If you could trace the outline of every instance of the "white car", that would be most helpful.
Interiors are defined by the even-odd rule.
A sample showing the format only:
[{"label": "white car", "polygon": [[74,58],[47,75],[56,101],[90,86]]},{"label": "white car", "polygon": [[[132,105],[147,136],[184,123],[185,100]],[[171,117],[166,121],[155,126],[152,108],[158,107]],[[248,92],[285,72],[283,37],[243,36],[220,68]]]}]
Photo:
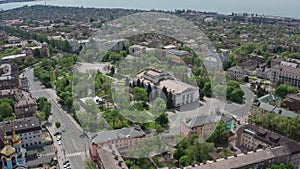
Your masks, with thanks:
[{"label": "white car", "polygon": [[61,145],[62,143],[60,139],[58,142],[58,145]]},{"label": "white car", "polygon": [[60,141],[61,139],[61,135],[58,135],[57,137],[57,141]]}]

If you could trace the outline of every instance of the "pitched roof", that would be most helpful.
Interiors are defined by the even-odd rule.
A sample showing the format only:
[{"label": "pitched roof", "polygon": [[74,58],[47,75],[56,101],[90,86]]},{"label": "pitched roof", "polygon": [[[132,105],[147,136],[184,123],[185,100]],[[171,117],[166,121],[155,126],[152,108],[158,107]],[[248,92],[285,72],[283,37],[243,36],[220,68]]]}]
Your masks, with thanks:
[{"label": "pitched roof", "polygon": [[218,122],[218,121],[221,117],[214,114],[212,115],[204,115],[191,118],[182,119],[183,124],[190,128],[201,126],[205,124],[209,124]]},{"label": "pitched roof", "polygon": [[275,157],[287,155],[289,154],[289,150],[285,147],[283,146],[279,146],[281,147],[269,148],[265,149],[267,150],[257,150],[257,152],[250,152],[247,154],[238,154],[237,157],[229,157],[226,159],[218,159],[216,162],[208,161],[207,164],[202,165],[190,168],[195,169],[235,169],[244,167],[248,166],[252,164],[256,164],[273,158]]},{"label": "pitched roof", "polygon": [[98,133],[98,135],[94,138],[93,138],[92,142],[96,144],[105,143],[110,141],[122,139],[127,138],[135,138],[144,136],[146,134],[143,131],[133,127],[131,128],[124,128],[116,130],[106,131],[102,131]]},{"label": "pitched roof", "polygon": [[255,138],[269,145],[274,146],[281,146],[281,145],[285,146],[289,149],[292,154],[300,152],[300,144],[296,142],[285,137],[281,136],[266,129],[256,126],[249,124],[242,126],[237,132],[238,137],[240,137],[242,133],[249,130],[250,131],[254,134],[254,138]]},{"label": "pitched roof", "polygon": [[[13,120],[13,121],[15,128],[15,130],[16,134],[25,133],[27,132],[41,130],[42,128],[40,124],[38,119],[35,117],[29,117],[20,119]],[[9,121],[4,121],[6,122],[1,122],[0,124],[1,128],[4,124],[4,129],[8,135],[11,135],[11,122]]]},{"label": "pitched roof", "polygon": [[107,146],[109,145],[104,146],[97,150],[98,156],[99,156],[104,168],[107,169],[128,169],[128,168],[122,157],[115,146],[116,145],[112,145],[114,144]]}]

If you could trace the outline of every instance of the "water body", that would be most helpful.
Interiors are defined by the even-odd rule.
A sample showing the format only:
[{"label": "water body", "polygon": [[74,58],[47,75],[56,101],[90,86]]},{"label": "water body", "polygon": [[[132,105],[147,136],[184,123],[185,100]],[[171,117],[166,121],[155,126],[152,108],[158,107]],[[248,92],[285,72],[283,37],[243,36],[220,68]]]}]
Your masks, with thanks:
[{"label": "water body", "polygon": [[300,0],[50,0],[46,1],[42,0],[43,1],[22,2],[3,4],[0,5],[0,9],[5,10],[20,7],[26,5],[35,5],[37,4],[42,5],[46,4],[48,5],[65,6],[84,7],[107,8],[117,8],[140,9],[146,9],[144,10],[157,9],[169,10],[180,9],[191,9],[200,11],[219,12],[217,13],[229,14],[233,12],[242,13],[253,13],[276,16],[291,17],[296,18],[300,18],[300,9],[299,11],[300,4]]}]

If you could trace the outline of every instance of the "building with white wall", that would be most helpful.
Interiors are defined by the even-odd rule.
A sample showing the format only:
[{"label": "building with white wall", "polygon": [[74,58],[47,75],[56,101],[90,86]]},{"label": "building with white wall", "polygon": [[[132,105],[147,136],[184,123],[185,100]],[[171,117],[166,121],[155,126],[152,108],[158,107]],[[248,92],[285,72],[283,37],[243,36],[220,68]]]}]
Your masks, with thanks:
[{"label": "building with white wall", "polygon": [[196,102],[199,100],[199,88],[186,83],[175,79],[173,76],[168,73],[164,71],[152,68],[149,70],[144,71],[137,75],[137,78],[132,83],[136,83],[137,79],[138,79],[147,87],[149,83],[153,88],[154,86],[162,90],[164,87],[168,90],[167,91],[172,93],[173,104],[175,107],[179,107],[183,105],[191,103]]}]

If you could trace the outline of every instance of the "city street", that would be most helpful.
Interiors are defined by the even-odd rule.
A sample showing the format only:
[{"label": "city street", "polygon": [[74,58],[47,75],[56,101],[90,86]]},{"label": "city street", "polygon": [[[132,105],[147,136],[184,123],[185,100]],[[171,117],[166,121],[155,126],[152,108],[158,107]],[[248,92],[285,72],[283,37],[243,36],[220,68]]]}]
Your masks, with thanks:
[{"label": "city street", "polygon": [[[80,136],[83,132],[79,125],[75,121],[71,116],[61,109],[59,104],[57,102],[57,97],[56,92],[52,89],[43,89],[43,88],[39,81],[34,81],[33,70],[34,69],[30,69],[23,74],[27,77],[29,81],[30,85],[30,91],[34,97],[43,97],[47,98],[49,102],[53,105],[51,110],[52,114],[49,121],[52,125],[49,129],[52,135],[55,143],[54,142],[55,147],[58,147],[58,157],[60,160],[60,167],[64,168],[62,164],[62,159],[67,159],[70,161],[71,167],[75,169],[80,168],[84,168],[84,161],[88,155],[88,142],[89,144],[88,138],[81,138]],[[62,132],[62,145],[57,144],[56,138],[53,134],[58,130],[55,126],[55,122],[61,122],[61,129],[65,129],[65,132]]]}]

